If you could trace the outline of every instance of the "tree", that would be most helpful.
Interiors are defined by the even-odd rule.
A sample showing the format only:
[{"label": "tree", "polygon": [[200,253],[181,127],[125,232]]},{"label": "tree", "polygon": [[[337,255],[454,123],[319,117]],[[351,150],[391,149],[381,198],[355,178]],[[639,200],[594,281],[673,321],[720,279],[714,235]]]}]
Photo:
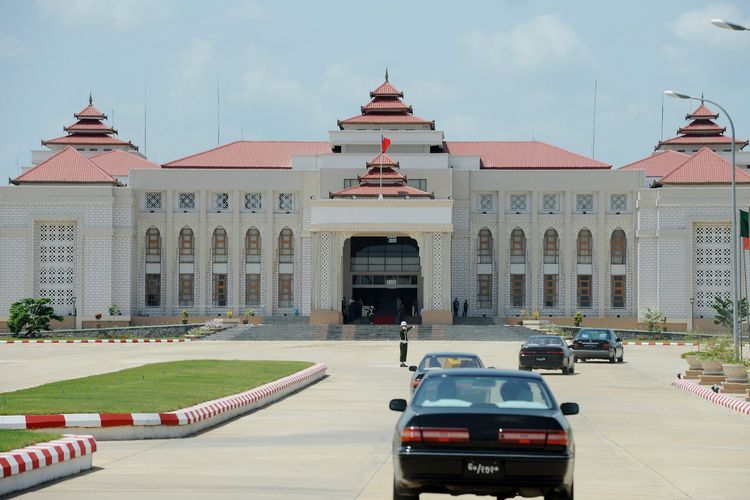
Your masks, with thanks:
[{"label": "tree", "polygon": [[49,324],[50,320],[63,321],[63,317],[56,314],[49,298],[41,298],[37,299],[28,297],[12,304],[9,311],[8,326],[14,336],[32,337],[36,337],[38,332],[50,330]]},{"label": "tree", "polygon": [[[716,296],[710,307],[716,311],[714,319],[715,324],[729,328],[732,328],[733,316],[733,304],[731,299],[723,299],[719,296]],[[747,297],[740,300],[740,306],[739,317],[743,318],[747,317],[749,309]]]},{"label": "tree", "polygon": [[660,328],[658,323],[664,323],[666,320],[665,316],[657,310],[652,311],[649,307],[644,315],[644,320],[647,326],[649,333],[654,333],[658,332]]}]

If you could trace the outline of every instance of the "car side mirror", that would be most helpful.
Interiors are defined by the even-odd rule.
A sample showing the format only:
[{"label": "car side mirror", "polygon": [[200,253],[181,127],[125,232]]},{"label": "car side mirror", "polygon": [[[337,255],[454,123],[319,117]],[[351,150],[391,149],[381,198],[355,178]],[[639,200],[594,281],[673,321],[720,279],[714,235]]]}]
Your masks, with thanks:
[{"label": "car side mirror", "polygon": [[616,338],[617,343],[618,342],[622,342],[622,338],[618,338],[620,337]]},{"label": "car side mirror", "polygon": [[565,415],[575,415],[579,413],[579,406],[577,403],[569,402],[565,402],[560,405],[561,412]]},{"label": "car side mirror", "polygon": [[406,400],[404,399],[392,399],[389,404],[389,409],[395,411],[401,412],[405,411],[407,404]]},{"label": "car side mirror", "polygon": [[408,370],[412,372],[416,372],[417,370],[417,366],[415,365],[410,365],[408,368]]}]

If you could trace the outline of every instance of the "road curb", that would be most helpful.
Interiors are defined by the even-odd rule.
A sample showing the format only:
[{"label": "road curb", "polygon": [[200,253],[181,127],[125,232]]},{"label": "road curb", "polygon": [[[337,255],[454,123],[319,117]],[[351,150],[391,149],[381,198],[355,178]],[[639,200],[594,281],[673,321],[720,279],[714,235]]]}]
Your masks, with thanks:
[{"label": "road curb", "polygon": [[44,482],[72,475],[91,468],[93,453],[97,451],[97,446],[94,437],[90,435],[79,435],[65,434],[62,439],[46,442],[7,452],[0,453],[0,496],[13,492],[33,487]]},{"label": "road curb", "polygon": [[0,340],[0,344],[115,344],[138,343],[181,343],[194,341],[196,339],[188,338],[156,338],[152,339],[146,338],[136,338],[132,339],[45,339],[24,339]]},{"label": "road curb", "polygon": [[244,392],[205,402],[186,408],[164,413],[119,413],[61,414],[37,415],[16,415],[0,416],[0,429],[55,430],[65,429],[80,432],[84,427],[86,433],[93,435],[97,440],[124,440],[173,438],[186,436],[266,405],[302,388],[326,376],[327,366],[321,362],[311,367],[280,379]]},{"label": "road curb", "polygon": [[729,409],[746,415],[750,415],[750,402],[739,400],[737,398],[714,392],[709,386],[702,386],[685,379],[677,379],[672,383],[677,387],[719,405]]}]

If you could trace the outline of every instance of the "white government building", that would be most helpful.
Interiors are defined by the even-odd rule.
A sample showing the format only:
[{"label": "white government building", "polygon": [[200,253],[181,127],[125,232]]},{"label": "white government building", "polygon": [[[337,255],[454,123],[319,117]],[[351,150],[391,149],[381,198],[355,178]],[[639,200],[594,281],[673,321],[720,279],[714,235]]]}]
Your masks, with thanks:
[{"label": "white government building", "polygon": [[[49,297],[68,325],[89,323],[115,303],[121,311],[116,321],[143,324],[174,319],[185,309],[194,319],[253,309],[260,315],[301,315],[318,324],[342,323],[342,306],[355,299],[376,307],[378,322],[392,322],[415,307],[426,324],[451,324],[453,300],[468,301],[468,316],[512,318],[537,312],[541,318],[567,322],[579,310],[589,323],[634,328],[648,307],[663,313],[671,325],[710,327],[713,297],[731,295],[731,171],[728,156],[732,140],[715,121],[718,116],[701,103],[675,137],[659,143],[654,153],[621,169],[538,141],[449,142],[433,121],[416,116],[387,77],[356,116],[340,121],[325,141],[238,141],[157,166],[149,161],[105,123],[106,117],[89,102],[63,136],[41,142],[48,150],[32,152],[32,166],[0,190],[0,328],[4,327],[10,305],[24,296]],[[750,176],[739,166],[736,173],[739,206],[750,204]],[[381,153],[381,136],[392,141],[385,154]],[[748,143],[737,140],[738,151]]]}]

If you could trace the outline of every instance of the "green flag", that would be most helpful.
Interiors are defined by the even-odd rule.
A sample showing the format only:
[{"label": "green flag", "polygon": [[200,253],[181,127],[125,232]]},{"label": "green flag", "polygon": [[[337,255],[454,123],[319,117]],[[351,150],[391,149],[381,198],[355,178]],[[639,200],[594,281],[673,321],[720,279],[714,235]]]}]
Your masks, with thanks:
[{"label": "green flag", "polygon": [[740,236],[744,238],[750,237],[750,219],[748,211],[740,210]]}]

